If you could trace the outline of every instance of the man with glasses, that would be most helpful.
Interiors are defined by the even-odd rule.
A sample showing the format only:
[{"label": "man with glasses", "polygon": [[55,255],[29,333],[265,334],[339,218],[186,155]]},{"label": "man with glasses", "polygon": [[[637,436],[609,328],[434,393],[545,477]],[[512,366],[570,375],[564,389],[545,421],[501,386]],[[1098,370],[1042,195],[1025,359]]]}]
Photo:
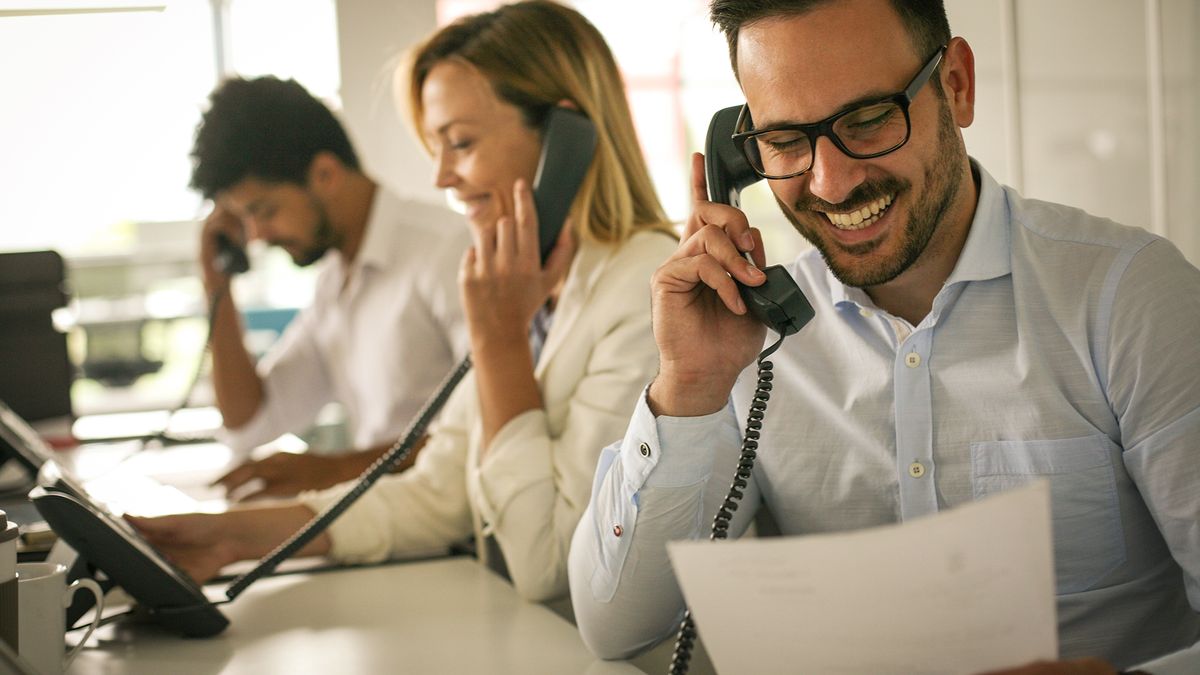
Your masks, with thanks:
[{"label": "man with glasses", "polygon": [[[713,0],[712,17],[728,37],[731,59],[747,102],[732,141],[759,175],[767,178],[783,213],[815,249],[787,267],[815,309],[815,318],[774,353],[773,387],[757,447],[757,463],[728,529],[734,537],[745,531],[759,502],[767,505],[784,535],[850,530],[913,519],[1043,478],[1051,482],[1060,650],[1064,662],[1022,672],[1111,673],[1166,654],[1199,673],[1200,600],[1200,388],[1195,387],[1200,351],[1200,275],[1168,241],[1067,207],[1029,200],[1000,185],[966,154],[960,130],[974,119],[974,78],[972,49],[960,38],[951,38],[941,2],[904,0]],[[601,657],[625,657],[676,632],[684,606],[664,550],[667,540],[704,538],[730,483],[757,378],[747,368],[764,346],[765,328],[750,318],[734,282],[761,285],[763,254],[761,238],[738,209],[707,201],[702,159],[693,161],[695,206],[678,251],[652,279],[654,325],[662,366],[635,413],[625,439],[602,454],[591,504],[576,531],[570,558],[571,597],[583,638]]]}]

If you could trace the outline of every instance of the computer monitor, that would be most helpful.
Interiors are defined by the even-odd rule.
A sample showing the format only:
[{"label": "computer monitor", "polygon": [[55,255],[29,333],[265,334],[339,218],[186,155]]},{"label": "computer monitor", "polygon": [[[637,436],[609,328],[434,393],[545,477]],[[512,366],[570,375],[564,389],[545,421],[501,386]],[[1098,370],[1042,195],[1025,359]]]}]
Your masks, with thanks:
[{"label": "computer monitor", "polygon": [[25,420],[34,421],[57,418],[70,418],[72,414],[70,391],[74,370],[68,355],[66,335],[55,328],[51,316],[54,310],[66,306],[68,299],[65,284],[65,266],[62,257],[55,251],[0,252],[0,398]]}]

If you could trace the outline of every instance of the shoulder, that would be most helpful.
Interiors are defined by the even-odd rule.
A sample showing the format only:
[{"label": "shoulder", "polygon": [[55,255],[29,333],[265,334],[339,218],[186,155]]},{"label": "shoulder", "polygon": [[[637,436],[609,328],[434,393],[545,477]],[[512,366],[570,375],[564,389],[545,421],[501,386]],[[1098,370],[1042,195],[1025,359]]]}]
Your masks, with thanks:
[{"label": "shoulder", "polygon": [[381,192],[376,202],[376,208],[381,210],[380,224],[389,227],[395,234],[394,240],[398,243],[418,243],[424,241],[428,246],[446,242],[456,245],[461,242],[464,248],[470,237],[468,224],[464,216],[451,210],[445,206],[425,201],[399,197],[381,188]]},{"label": "shoulder", "polygon": [[1136,227],[1130,227],[1070,206],[1020,197],[1015,191],[1006,187],[1012,216],[1012,258],[1014,275],[1033,275],[1075,285],[1076,293],[1088,289],[1109,301],[1121,286],[1146,288],[1155,279],[1193,279],[1198,272],[1169,240]]},{"label": "shoulder", "polygon": [[[640,285],[648,288],[650,277],[677,248],[678,240],[666,232],[650,230],[641,230],[619,244],[609,245],[603,271],[603,278],[609,283],[614,283],[627,288],[631,285]],[[584,244],[592,246],[606,246],[599,244]]]},{"label": "shoulder", "polygon": [[676,237],[664,231],[646,229],[637,232],[625,241],[613,246],[612,258],[614,264],[633,266],[652,266],[656,268],[675,251],[679,243]]},{"label": "shoulder", "polygon": [[1005,187],[1005,191],[1011,215],[1014,254],[1036,255],[1040,252],[1046,254],[1055,254],[1069,251],[1075,254],[1107,256],[1122,251],[1132,253],[1161,238],[1140,228],[1123,225],[1107,218],[1093,215],[1081,209],[1067,205],[1022,197],[1014,189]]},{"label": "shoulder", "polygon": [[374,207],[381,211],[372,218],[373,225],[385,229],[379,235],[384,245],[391,248],[391,254],[398,263],[392,270],[393,274],[425,276],[432,268],[450,266],[456,271],[462,254],[471,243],[470,231],[465,217],[443,206],[422,201],[401,198],[382,189]]},{"label": "shoulder", "polygon": [[602,307],[621,314],[643,312],[648,313],[650,280],[653,274],[678,245],[676,239],[668,233],[646,230],[633,235],[621,243],[613,244],[581,241],[567,282],[571,296],[585,302],[593,309]]}]

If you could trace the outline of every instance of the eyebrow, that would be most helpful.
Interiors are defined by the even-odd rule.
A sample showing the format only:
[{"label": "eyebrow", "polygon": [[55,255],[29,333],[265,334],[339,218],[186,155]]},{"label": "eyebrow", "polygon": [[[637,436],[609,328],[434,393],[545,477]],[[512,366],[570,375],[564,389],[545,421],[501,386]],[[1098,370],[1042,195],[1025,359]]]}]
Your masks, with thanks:
[{"label": "eyebrow", "polygon": [[834,111],[818,120],[807,122],[800,122],[792,120],[773,121],[761,124],[755,119],[755,129],[758,130],[782,126],[815,124],[825,119],[866,104],[878,102],[892,97],[901,92],[873,92],[859,97],[843,104]]},{"label": "eyebrow", "polygon": [[441,135],[447,132],[448,129],[456,125],[467,125],[478,124],[474,120],[466,119],[456,118],[448,121],[436,128],[433,132],[434,135]]}]

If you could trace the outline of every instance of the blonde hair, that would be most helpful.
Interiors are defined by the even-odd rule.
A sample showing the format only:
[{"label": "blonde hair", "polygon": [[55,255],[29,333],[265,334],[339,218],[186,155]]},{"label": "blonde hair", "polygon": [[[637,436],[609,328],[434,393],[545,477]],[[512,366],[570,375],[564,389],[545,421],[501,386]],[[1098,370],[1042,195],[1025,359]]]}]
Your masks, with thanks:
[{"label": "blonde hair", "polygon": [[497,96],[520,109],[527,125],[538,130],[551,108],[564,100],[571,102],[596,125],[598,138],[594,160],[569,212],[579,236],[595,242],[614,243],[624,242],[638,229],[654,229],[674,233],[655,192],[634,130],[622,80],[611,52],[598,30],[577,11],[547,0],[532,0],[504,6],[494,11],[463,17],[439,30],[409,53],[400,73],[407,72],[408,114],[417,136],[429,151],[423,133],[422,87],[432,68],[440,62],[452,60],[472,66],[488,80]]}]

